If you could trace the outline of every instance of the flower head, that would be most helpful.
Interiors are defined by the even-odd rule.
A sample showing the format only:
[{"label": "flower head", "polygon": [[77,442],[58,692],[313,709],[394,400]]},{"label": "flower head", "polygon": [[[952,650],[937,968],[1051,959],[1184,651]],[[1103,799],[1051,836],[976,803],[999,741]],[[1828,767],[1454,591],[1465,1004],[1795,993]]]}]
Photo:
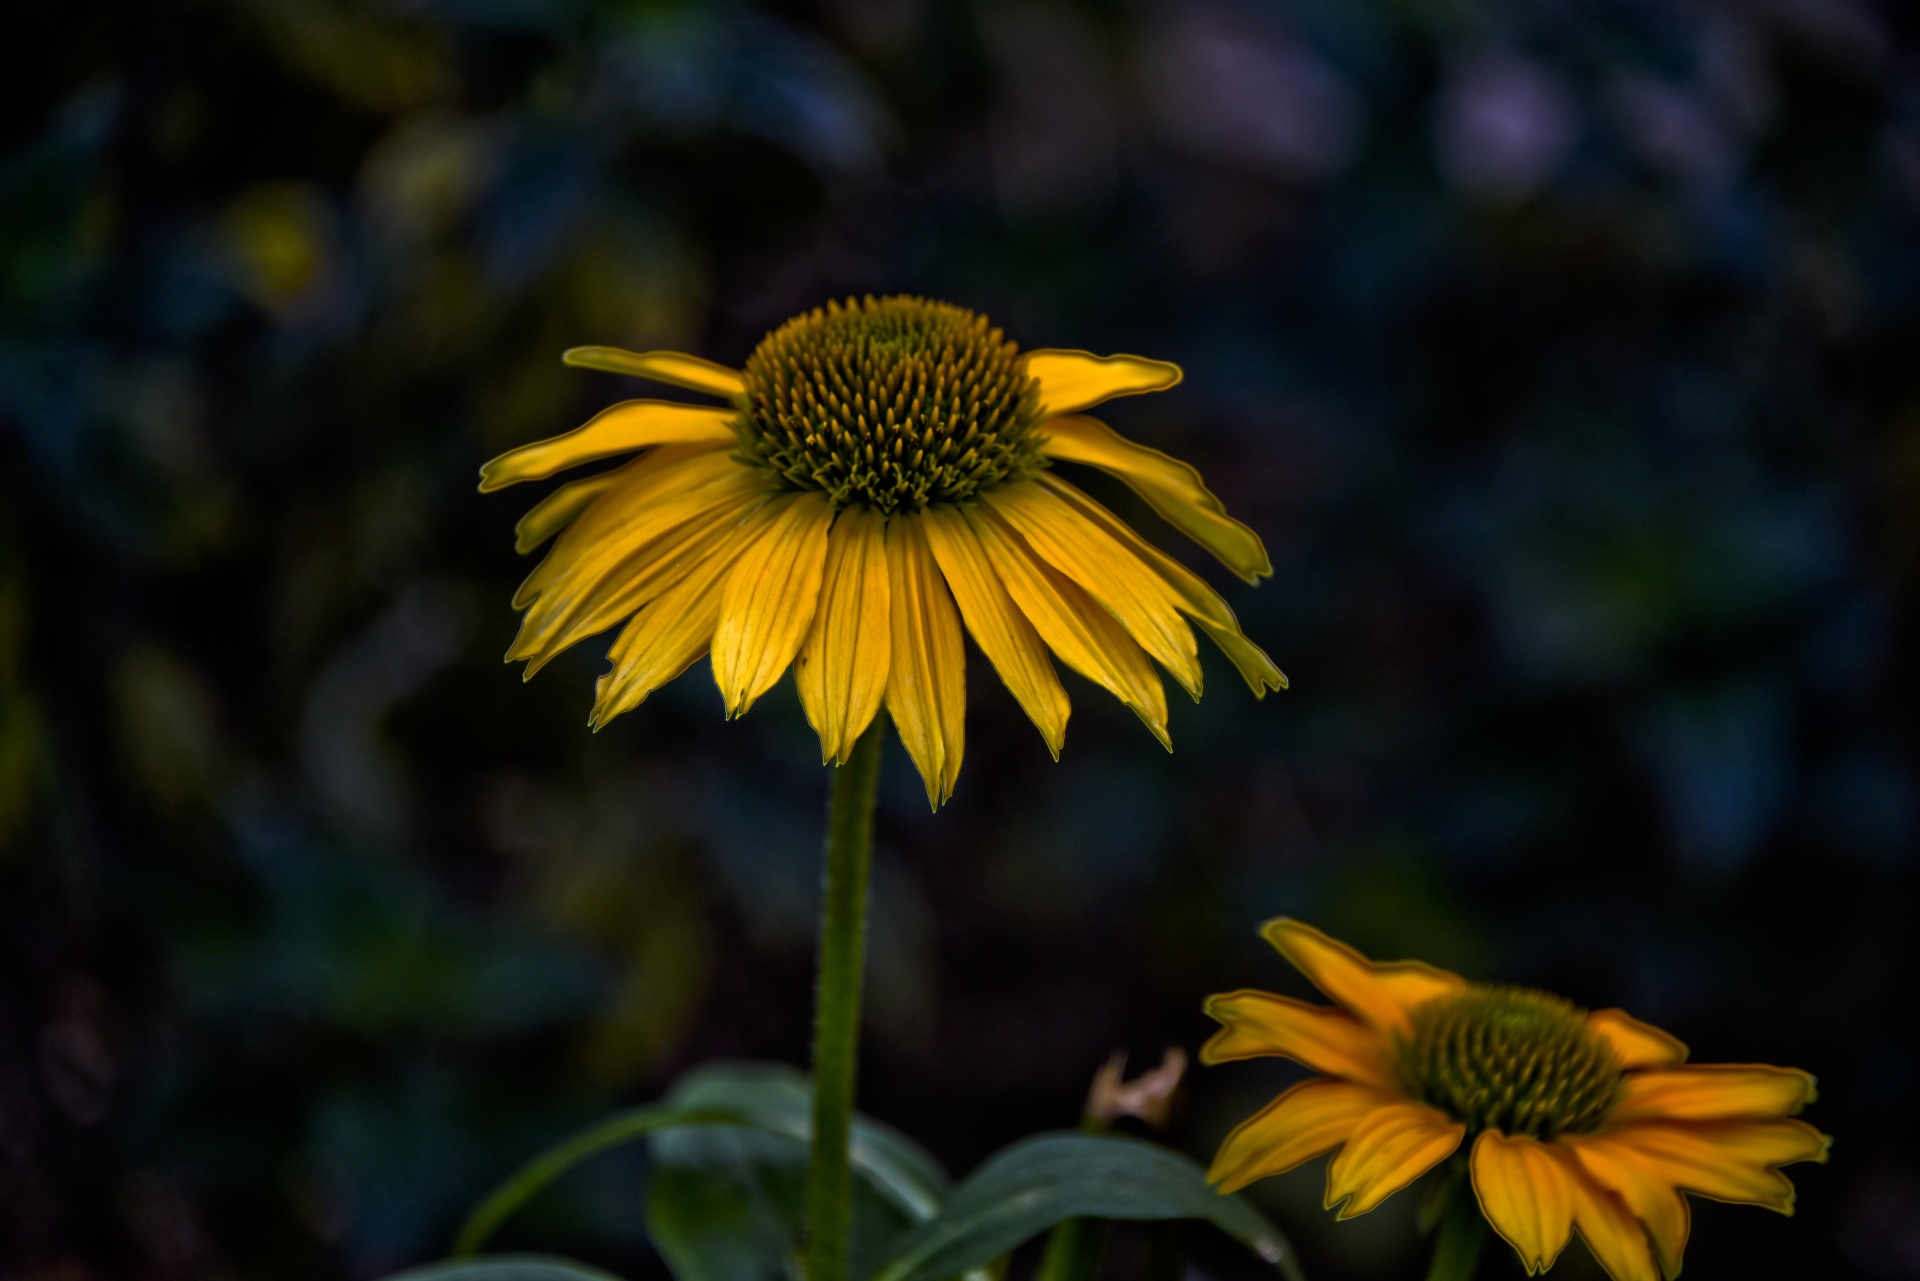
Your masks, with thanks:
[{"label": "flower head", "polygon": [[598,729],[707,654],[728,716],[741,715],[790,668],[825,758],[843,761],[884,703],[936,806],[951,793],[964,750],[964,626],[1058,756],[1070,708],[1048,653],[1115,694],[1166,744],[1166,701],[1155,662],[1197,699],[1201,681],[1193,624],[1216,642],[1259,697],[1287,682],[1217,593],[1051,469],[1059,461],[1104,469],[1250,583],[1272,572],[1258,536],[1231,517],[1190,466],[1121,437],[1082,411],[1113,397],[1167,389],[1182,377],[1177,366],[1141,358],[1018,348],[971,311],[919,298],[865,298],[810,311],[769,333],[738,372],[685,354],[588,347],[566,352],[567,363],[639,376],[724,399],[724,407],[634,399],[611,407],[574,432],[509,451],[482,467],[483,492],[608,458],[638,456],[549,494],[516,527],[522,554],[557,540],[514,597],[524,622],[508,657],[533,672],[574,643],[621,625],[590,721]]},{"label": "flower head", "polygon": [[1550,1268],[1576,1228],[1613,1281],[1654,1281],[1677,1276],[1690,1225],[1685,1193],[1792,1213],[1794,1190],[1778,1166],[1826,1159],[1829,1139],[1792,1115],[1815,1098],[1814,1079],[1803,1071],[1760,1065],[1687,1065],[1684,1044],[1618,1010],[1587,1012],[1549,993],[1473,982],[1417,962],[1382,964],[1298,921],[1281,918],[1263,926],[1263,935],[1336,1004],[1325,1007],[1248,989],[1209,998],[1205,1011],[1224,1026],[1200,1052],[1206,1064],[1263,1056],[1289,1057],[1321,1075],[1294,1086],[1227,1136],[1208,1175],[1227,1192],[1339,1148],[1328,1169],[1326,1204],[1344,1218],[1362,1214],[1468,1144],[1471,1183],[1487,1221],[1518,1253],[1530,1276]]}]

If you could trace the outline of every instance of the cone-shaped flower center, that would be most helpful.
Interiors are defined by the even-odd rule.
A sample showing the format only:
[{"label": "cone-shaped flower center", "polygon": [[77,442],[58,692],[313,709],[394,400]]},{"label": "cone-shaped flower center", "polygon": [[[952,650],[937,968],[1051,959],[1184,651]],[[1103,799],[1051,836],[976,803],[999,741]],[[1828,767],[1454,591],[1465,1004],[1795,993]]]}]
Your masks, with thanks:
[{"label": "cone-shaped flower center", "polygon": [[764,338],[743,367],[748,402],[740,427],[746,450],[790,487],[824,491],[836,507],[865,502],[883,512],[967,500],[983,488],[1028,476],[1043,466],[1033,428],[1038,419],[1038,388],[1024,370],[1017,348],[982,317],[956,306],[909,297],[870,298],[821,308],[790,320]]},{"label": "cone-shaped flower center", "polygon": [[1622,1067],[1616,1051],[1589,1027],[1584,1011],[1557,996],[1524,988],[1476,983],[1453,995],[1434,999],[1413,1011],[1413,1035],[1401,1044],[1397,1071],[1407,1093],[1454,1116],[1473,1132],[1489,1129],[1547,1139],[1564,1132],[1582,1133],[1596,1128],[1615,1104],[1622,1084]]}]

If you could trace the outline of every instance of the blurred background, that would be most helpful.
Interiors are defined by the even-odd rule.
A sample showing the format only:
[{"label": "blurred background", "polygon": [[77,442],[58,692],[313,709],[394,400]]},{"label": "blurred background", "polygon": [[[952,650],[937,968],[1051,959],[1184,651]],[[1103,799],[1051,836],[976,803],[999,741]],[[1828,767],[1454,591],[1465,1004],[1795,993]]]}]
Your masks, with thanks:
[{"label": "blurred background", "polygon": [[[1261,704],[1210,653],[1208,699],[1174,708],[1171,758],[1115,703],[1069,675],[1076,713],[1060,764],[976,658],[966,765],[954,803],[934,817],[897,748],[883,785],[864,1103],[962,1172],[1015,1136],[1074,1123],[1090,1074],[1117,1047],[1140,1067],[1205,1038],[1204,994],[1249,984],[1305,994],[1253,927],[1294,913],[1368,949],[1628,1007],[1718,1060],[1794,1063],[1819,1074],[1833,1165],[1798,1168],[1799,1217],[1697,1203],[1688,1277],[1920,1277],[1920,804],[1913,667],[1920,549],[1920,14],[1892,0],[1243,0],[828,0],[759,5],[597,0],[85,0],[9,12],[0,138],[0,1273],[10,1278],[364,1278],[440,1255],[470,1202],[538,1146],[716,1056],[804,1061],[824,774],[789,683],[732,725],[701,667],[597,737],[584,729],[601,647],[588,644],[526,686],[499,660],[514,632],[512,524],[537,494],[476,495],[476,465],[641,388],[558,363],[570,344],[681,348],[737,363],[769,326],[833,296],[913,290],[983,310],[1023,345],[1138,351],[1186,366],[1178,391],[1109,407],[1120,430],[1190,458],[1270,546],[1277,573],[1254,591],[1200,563],[1295,682]],[[499,1245],[569,1251],[640,1279],[664,1276],[638,1228],[645,1161],[627,1153],[582,1171],[506,1231]],[[1414,1194],[1343,1226],[1321,1213],[1319,1163],[1255,1189],[1324,1281],[1421,1275]],[[1291,1077],[1283,1065],[1197,1069],[1174,1141],[1199,1157]],[[1255,1278],[1260,1265],[1202,1239],[1207,1277]],[[1170,548],[1178,539],[1114,486],[1078,476]],[[1555,1275],[1598,1276],[1576,1248]]]}]

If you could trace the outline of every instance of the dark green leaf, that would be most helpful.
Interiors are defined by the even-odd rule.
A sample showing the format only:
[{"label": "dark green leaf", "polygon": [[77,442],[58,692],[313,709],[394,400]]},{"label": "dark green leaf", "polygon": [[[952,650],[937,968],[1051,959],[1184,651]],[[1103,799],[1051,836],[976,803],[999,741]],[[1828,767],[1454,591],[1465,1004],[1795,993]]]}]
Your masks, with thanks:
[{"label": "dark green leaf", "polygon": [[996,1155],[953,1193],[937,1216],[909,1231],[893,1248],[889,1262],[872,1274],[874,1281],[939,1281],[980,1265],[1011,1250],[1056,1223],[1074,1217],[1136,1220],[1205,1219],[1234,1237],[1293,1279],[1300,1275],[1290,1246],[1268,1220],[1241,1198],[1215,1193],[1198,1166],[1179,1154],[1156,1145],[1125,1138],[1062,1134],[1037,1136]]},{"label": "dark green leaf", "polygon": [[443,1262],[409,1270],[390,1277],[385,1281],[620,1281],[613,1274],[570,1260],[553,1256],[512,1254]]}]

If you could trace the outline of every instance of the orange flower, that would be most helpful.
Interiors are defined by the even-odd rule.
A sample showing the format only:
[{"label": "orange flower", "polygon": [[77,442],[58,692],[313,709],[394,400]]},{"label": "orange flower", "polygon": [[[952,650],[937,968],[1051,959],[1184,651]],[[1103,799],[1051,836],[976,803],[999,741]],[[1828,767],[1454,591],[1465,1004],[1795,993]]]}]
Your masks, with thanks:
[{"label": "orange flower", "polygon": [[1483,1215],[1533,1275],[1550,1268],[1576,1228],[1613,1281],[1654,1281],[1677,1276],[1690,1224],[1686,1193],[1792,1213],[1795,1192],[1778,1166],[1826,1159],[1830,1139],[1793,1115],[1815,1098],[1815,1079],[1804,1071],[1761,1065],[1686,1065],[1687,1048],[1671,1036],[1618,1010],[1587,1012],[1549,993],[1473,982],[1417,962],[1380,964],[1301,922],[1281,917],[1262,926],[1262,935],[1336,1004],[1323,1007],[1252,989],[1213,996],[1204,1008],[1224,1026],[1201,1050],[1208,1065],[1266,1055],[1290,1058],[1321,1074],[1286,1091],[1227,1136],[1208,1174],[1227,1193],[1338,1148],[1328,1171],[1326,1205],[1344,1218],[1365,1213],[1470,1142],[1470,1177]]}]

